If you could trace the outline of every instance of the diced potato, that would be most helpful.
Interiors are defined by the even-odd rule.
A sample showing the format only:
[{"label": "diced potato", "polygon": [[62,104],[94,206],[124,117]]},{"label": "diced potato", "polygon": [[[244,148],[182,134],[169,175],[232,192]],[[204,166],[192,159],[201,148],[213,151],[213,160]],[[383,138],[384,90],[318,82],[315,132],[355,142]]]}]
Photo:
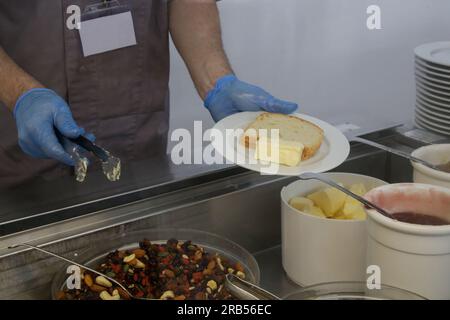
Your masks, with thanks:
[{"label": "diced potato", "polygon": [[327,217],[333,217],[343,206],[345,202],[346,198],[346,194],[334,188],[325,188],[325,189],[318,191],[307,196],[307,198],[313,201],[315,205],[321,208]]},{"label": "diced potato", "polygon": [[342,210],[343,215],[348,219],[357,220],[365,220],[366,218],[366,214],[364,210],[363,205],[360,203],[346,202],[343,207]]},{"label": "diced potato", "polygon": [[346,220],[348,219],[344,213],[343,212],[343,208],[342,208],[332,217],[333,219]]},{"label": "diced potato", "polygon": [[355,213],[352,217],[353,220],[365,220],[367,219],[367,215],[365,211],[363,210],[365,209],[361,210],[360,210]]},{"label": "diced potato", "polygon": [[307,212],[306,210],[305,212],[312,215],[319,217],[326,218],[326,216],[322,210],[322,209],[316,206],[311,206],[313,207],[308,208]]},{"label": "diced potato", "polygon": [[326,218],[326,217],[321,208],[315,206],[313,201],[309,199],[302,197],[293,197],[289,202],[290,205],[296,209],[302,212],[313,215],[319,217]]},{"label": "diced potato", "polygon": [[[363,196],[368,192],[363,184],[354,184],[349,187],[349,190],[357,195],[362,196]],[[347,196],[345,202],[346,203],[351,203],[355,205],[359,204],[361,203],[357,200],[349,196]]]},{"label": "diced potato", "polygon": [[290,205],[296,209],[300,211],[304,211],[309,208],[314,206],[314,202],[312,200],[302,197],[293,197],[289,202]]},{"label": "diced potato", "polygon": [[[301,211],[315,216],[343,220],[366,220],[366,215],[363,206],[360,202],[348,196],[342,192],[334,188],[325,188],[308,195],[306,198],[302,197],[296,197],[290,200],[290,204],[295,208]],[[364,196],[367,192],[367,190],[363,183],[359,183],[348,186],[348,189],[359,196]]]},{"label": "diced potato", "polygon": [[364,196],[367,192],[367,190],[364,184],[360,183],[358,184],[354,184],[350,186],[349,190],[354,193],[360,196]]}]

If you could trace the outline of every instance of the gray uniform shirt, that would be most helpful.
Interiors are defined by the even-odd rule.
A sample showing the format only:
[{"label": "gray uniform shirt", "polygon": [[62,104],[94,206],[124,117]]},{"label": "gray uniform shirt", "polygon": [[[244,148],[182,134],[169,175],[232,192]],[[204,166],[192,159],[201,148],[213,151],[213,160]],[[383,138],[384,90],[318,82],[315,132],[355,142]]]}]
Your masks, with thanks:
[{"label": "gray uniform shirt", "polygon": [[[98,0],[0,0],[0,45],[12,58],[17,64],[47,87],[52,89],[66,99],[78,124],[96,135],[97,142],[125,161],[131,161],[165,152],[169,119],[168,104],[169,56],[168,15],[167,0],[120,0],[131,8],[138,45],[83,58],[78,30],[70,30],[65,26],[70,14],[66,13],[67,7],[71,5],[79,5],[82,10],[89,4],[98,3]],[[32,159],[21,151],[17,142],[17,129],[11,113],[5,106],[0,105],[0,188],[19,184],[38,176],[50,179],[68,173],[70,169],[51,160]]]}]

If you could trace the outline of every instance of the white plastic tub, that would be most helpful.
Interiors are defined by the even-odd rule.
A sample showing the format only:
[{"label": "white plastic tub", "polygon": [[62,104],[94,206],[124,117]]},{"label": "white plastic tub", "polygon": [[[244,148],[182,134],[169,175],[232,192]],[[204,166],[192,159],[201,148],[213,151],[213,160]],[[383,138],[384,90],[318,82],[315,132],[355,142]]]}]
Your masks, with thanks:
[{"label": "white plastic tub", "polygon": [[[435,185],[450,188],[450,173],[448,173],[432,169],[422,164],[413,162],[412,163],[414,169],[413,174],[413,181],[416,183],[422,183]],[[416,157],[430,162],[433,164],[442,164],[450,161],[450,144],[436,144],[419,148],[411,154]]]},{"label": "white plastic tub", "polygon": [[[381,270],[381,280],[383,284],[391,285],[417,293],[430,299],[450,299],[450,225],[432,226],[413,224],[396,221],[384,216],[373,210],[366,210],[368,215],[368,230],[369,234],[367,254],[367,264],[372,265],[378,265]],[[432,215],[450,221],[450,189],[423,184],[394,184],[381,187],[371,191],[365,197],[392,213],[409,212]]]},{"label": "white plastic tub", "polygon": [[[318,181],[296,181],[284,188],[281,193],[282,209],[282,250],[283,266],[288,276],[298,284],[304,286],[327,282],[344,281],[365,281],[366,275],[365,261],[366,255],[366,241],[367,235],[365,221],[359,220],[339,220],[320,218],[299,211],[289,205],[289,200],[296,196],[305,196],[317,190],[328,187],[329,186]],[[363,183],[368,190],[387,183],[378,179],[362,175],[346,173],[327,173],[326,175],[333,180],[346,186],[357,183]]]}]

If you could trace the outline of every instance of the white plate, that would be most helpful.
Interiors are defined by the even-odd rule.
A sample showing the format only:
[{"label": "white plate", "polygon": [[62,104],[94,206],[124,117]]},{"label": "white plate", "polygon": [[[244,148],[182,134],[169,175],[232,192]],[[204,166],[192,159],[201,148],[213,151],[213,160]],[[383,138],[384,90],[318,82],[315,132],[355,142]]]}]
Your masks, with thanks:
[{"label": "white plate", "polygon": [[436,88],[430,85],[424,84],[424,83],[420,81],[416,81],[416,85],[423,91],[430,95],[433,94],[440,98],[441,99],[449,99],[450,101],[450,91],[448,92],[446,92],[442,90],[438,90],[438,88]]},{"label": "white plate", "polygon": [[421,80],[425,80],[436,86],[442,86],[440,87],[447,89],[445,90],[450,90],[450,79],[449,81],[445,81],[440,79],[437,79],[433,77],[431,77],[416,69],[415,74],[417,78],[418,76]]},{"label": "white plate", "polygon": [[449,125],[445,124],[442,124],[442,123],[432,119],[428,116],[421,114],[416,108],[416,118],[426,123],[426,124],[436,128],[438,128],[446,132],[450,133],[450,129]]},{"label": "white plate", "polygon": [[427,115],[418,109],[416,107],[416,117],[417,117],[421,120],[432,126],[440,129],[446,132],[450,133],[450,121],[445,122],[444,124],[444,120],[439,119],[432,116]]},{"label": "white plate", "polygon": [[450,130],[450,119],[443,116],[444,115],[433,113],[434,112],[431,113],[427,110],[425,108],[425,112],[420,106],[421,105],[416,106],[416,112],[417,112],[421,115],[427,119],[434,122],[438,125],[447,125]]},{"label": "white plate", "polygon": [[416,115],[415,119],[417,123],[421,124],[422,127],[428,128],[431,130],[432,130],[448,135],[450,135],[450,130],[447,129],[440,126],[435,125],[431,122],[430,121],[425,119],[421,116],[416,114]]},{"label": "white plate", "polygon": [[448,85],[443,85],[426,79],[416,74],[416,82],[420,82],[422,85],[427,87],[428,88],[433,88],[434,90],[438,90],[442,92],[446,92],[446,94],[450,95],[450,86]]},{"label": "white plate", "polygon": [[443,109],[450,110],[450,104],[448,103],[440,102],[433,100],[428,97],[427,97],[420,93],[420,91],[417,91],[416,93],[416,97],[417,99],[432,105],[435,106],[439,107]]},{"label": "white plate", "polygon": [[422,114],[428,117],[435,117],[444,121],[450,121],[450,115],[443,115],[435,112],[429,109],[425,109],[419,105],[416,105],[416,110],[415,108],[416,113]]},{"label": "white plate", "polygon": [[431,100],[434,102],[436,102],[444,104],[449,106],[450,108],[450,97],[448,98],[444,96],[439,96],[430,92],[428,92],[420,87],[419,86],[416,88],[416,92],[422,96]]},{"label": "white plate", "polygon": [[425,44],[420,46],[415,49],[415,54],[422,59],[437,64],[445,66],[450,66],[450,42],[446,41],[447,42],[438,42]]},{"label": "white plate", "polygon": [[427,129],[438,133],[443,134],[447,136],[450,136],[450,131],[446,131],[444,130],[433,126],[421,121],[417,116],[415,119],[415,122],[419,127]]},{"label": "white plate", "polygon": [[424,60],[416,56],[415,62],[417,66],[418,65],[419,65],[424,68],[427,69],[438,72],[448,74],[450,74],[450,67],[445,67],[441,65],[435,64]]},{"label": "white plate", "polygon": [[[246,127],[258,117],[262,112],[240,112],[232,115],[220,121],[214,126],[213,130],[218,130],[226,140],[218,141],[220,139],[212,139],[212,145],[216,150],[220,154],[229,162],[236,164],[245,168],[265,174],[291,176],[295,176],[307,172],[325,172],[335,168],[344,162],[348,157],[350,150],[348,139],[344,136],[342,132],[333,126],[323,121],[313,117],[296,113],[290,115],[312,122],[324,130],[324,140],[320,148],[314,156],[295,167],[291,167],[254,160],[254,150],[243,147],[240,141],[242,134]],[[242,130],[241,135],[236,135],[236,130]]]},{"label": "white plate", "polygon": [[450,77],[449,79],[442,77],[435,76],[425,72],[421,70],[416,67],[415,70],[416,75],[428,80],[433,81],[442,85],[446,85],[446,86],[450,87]]},{"label": "white plate", "polygon": [[439,78],[443,78],[444,80],[449,79],[450,81],[450,74],[448,73],[444,73],[433,70],[428,69],[419,64],[416,64],[416,70],[419,70],[424,73],[428,75],[433,76]]},{"label": "white plate", "polygon": [[419,98],[416,99],[416,104],[418,104],[424,109],[430,110],[431,111],[436,112],[440,114],[450,115],[450,109],[446,108],[439,107],[428,103],[424,101]]},{"label": "white plate", "polygon": [[450,113],[448,114],[437,112],[432,109],[430,109],[420,105],[421,104],[416,104],[416,110],[420,110],[420,112],[422,112],[426,115],[430,116],[431,117],[436,117],[445,121],[450,121]]}]

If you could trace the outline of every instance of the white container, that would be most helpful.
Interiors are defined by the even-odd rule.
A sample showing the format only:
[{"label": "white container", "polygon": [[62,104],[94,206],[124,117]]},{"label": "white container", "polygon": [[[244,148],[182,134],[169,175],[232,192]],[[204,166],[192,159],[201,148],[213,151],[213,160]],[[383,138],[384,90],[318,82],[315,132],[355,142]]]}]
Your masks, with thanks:
[{"label": "white container", "polygon": [[[384,216],[373,210],[366,210],[368,214],[368,230],[369,236],[367,254],[367,264],[380,266],[381,272],[381,283],[394,286],[417,293],[429,299],[450,299],[450,225],[438,226],[430,226],[407,223],[396,221]],[[366,198],[381,206],[391,213],[406,212],[433,215],[450,221],[450,189],[441,187],[422,184],[393,184],[375,189],[367,194]]]},{"label": "white container", "polygon": [[[366,275],[365,261],[366,253],[366,241],[367,237],[365,221],[327,219],[313,216],[299,211],[289,205],[289,200],[296,196],[305,196],[315,191],[329,186],[318,181],[296,181],[281,190],[282,212],[282,254],[283,266],[288,276],[298,284],[304,286],[327,282],[344,281],[365,281]],[[378,179],[362,175],[346,173],[327,173],[326,176],[346,186],[357,183],[363,183],[368,190],[387,183]]]},{"label": "white container", "polygon": [[[450,173],[448,173],[432,169],[422,164],[412,162],[413,168],[414,168],[413,175],[413,181],[416,183],[420,183],[436,185],[445,187],[450,188]],[[450,161],[450,144],[436,144],[419,148],[412,153],[412,155],[420,159],[426,160],[433,164],[443,164]]]}]

